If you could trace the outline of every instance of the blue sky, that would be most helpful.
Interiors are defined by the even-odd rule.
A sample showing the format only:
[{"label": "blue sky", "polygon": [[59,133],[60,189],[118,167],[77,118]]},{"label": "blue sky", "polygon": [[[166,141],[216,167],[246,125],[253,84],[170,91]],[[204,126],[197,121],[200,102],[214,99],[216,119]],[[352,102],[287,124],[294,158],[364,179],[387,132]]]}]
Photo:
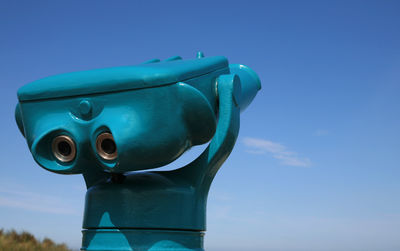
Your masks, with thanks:
[{"label": "blue sky", "polygon": [[[153,58],[163,59],[176,55],[193,59],[199,50],[207,56],[224,55],[232,62],[248,65],[259,74],[263,87],[254,101],[241,116],[241,130],[235,149],[214,180],[208,202],[208,228],[205,241],[207,250],[276,250],[280,251],[349,250],[400,250],[400,163],[400,2],[393,1],[159,1],[0,1],[0,8],[0,107],[2,143],[0,147],[2,162],[0,170],[0,228],[27,229],[41,238],[47,236],[76,248],[80,246],[82,216],[85,190],[83,177],[57,175],[44,170],[35,164],[14,120],[17,89],[27,83],[46,76],[67,72],[124,65],[134,65]],[[169,168],[176,167],[191,160],[203,148],[199,146]]]}]

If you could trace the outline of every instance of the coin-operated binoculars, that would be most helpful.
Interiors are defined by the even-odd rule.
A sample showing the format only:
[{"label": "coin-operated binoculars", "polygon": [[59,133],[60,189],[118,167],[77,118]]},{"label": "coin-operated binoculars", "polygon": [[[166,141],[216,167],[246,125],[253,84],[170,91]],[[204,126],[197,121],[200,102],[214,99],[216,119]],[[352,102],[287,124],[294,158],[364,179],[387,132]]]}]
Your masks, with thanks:
[{"label": "coin-operated binoculars", "polygon": [[[141,65],[110,68],[63,74],[45,78],[31,83],[18,90],[19,103],[16,109],[16,121],[27,142],[35,161],[46,170],[62,174],[83,174],[87,187],[83,226],[82,250],[127,250],[178,251],[203,250],[203,242],[207,196],[213,178],[232,150],[239,132],[240,112],[247,107],[261,87],[259,79],[251,69],[243,65],[229,64],[225,57],[204,57],[200,52],[195,60],[186,60],[176,57],[162,61],[153,59]],[[200,157],[184,167],[170,171],[142,171],[163,166],[175,160],[192,146],[210,142]]]}]

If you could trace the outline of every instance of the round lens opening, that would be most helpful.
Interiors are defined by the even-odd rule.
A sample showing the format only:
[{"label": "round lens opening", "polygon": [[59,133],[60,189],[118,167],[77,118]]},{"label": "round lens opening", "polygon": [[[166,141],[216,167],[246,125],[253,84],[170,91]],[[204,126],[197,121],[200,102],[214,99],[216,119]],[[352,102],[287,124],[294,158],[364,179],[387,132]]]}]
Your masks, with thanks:
[{"label": "round lens opening", "polygon": [[105,139],[101,142],[101,146],[102,150],[108,154],[113,154],[116,150],[116,146],[113,140],[109,139]]},{"label": "round lens opening", "polygon": [[69,143],[65,141],[60,141],[62,142],[59,142],[57,146],[58,150],[59,153],[64,156],[68,156],[70,155],[72,151],[71,147]]},{"label": "round lens opening", "polygon": [[106,160],[113,160],[117,158],[117,148],[113,137],[111,133],[107,132],[103,133],[102,133],[97,137],[96,142],[96,150],[100,157]]},{"label": "round lens opening", "polygon": [[52,152],[56,159],[62,162],[69,162],[73,160],[75,158],[76,152],[75,144],[73,140],[68,136],[64,135],[60,135],[55,138],[52,143]]}]

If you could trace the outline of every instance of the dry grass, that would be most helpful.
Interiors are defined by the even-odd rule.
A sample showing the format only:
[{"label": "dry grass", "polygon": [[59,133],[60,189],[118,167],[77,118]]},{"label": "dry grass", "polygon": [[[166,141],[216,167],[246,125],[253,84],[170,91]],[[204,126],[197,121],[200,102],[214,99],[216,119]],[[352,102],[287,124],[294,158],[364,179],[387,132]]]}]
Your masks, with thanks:
[{"label": "dry grass", "polygon": [[37,240],[33,235],[28,232],[24,231],[18,234],[15,230],[7,231],[0,229],[0,251],[59,251],[71,251],[65,244],[58,244],[54,243],[51,239],[45,238],[41,241]]}]

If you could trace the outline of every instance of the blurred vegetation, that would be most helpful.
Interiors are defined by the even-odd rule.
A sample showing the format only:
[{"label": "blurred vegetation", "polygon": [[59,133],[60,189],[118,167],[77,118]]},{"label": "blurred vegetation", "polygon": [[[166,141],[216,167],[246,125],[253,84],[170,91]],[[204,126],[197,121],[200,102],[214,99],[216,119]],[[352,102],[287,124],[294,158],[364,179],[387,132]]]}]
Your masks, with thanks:
[{"label": "blurred vegetation", "polygon": [[0,251],[72,251],[64,244],[58,244],[54,243],[51,239],[45,238],[41,241],[37,240],[33,235],[28,232],[24,231],[18,234],[15,230],[5,231],[2,229],[0,229]]}]

